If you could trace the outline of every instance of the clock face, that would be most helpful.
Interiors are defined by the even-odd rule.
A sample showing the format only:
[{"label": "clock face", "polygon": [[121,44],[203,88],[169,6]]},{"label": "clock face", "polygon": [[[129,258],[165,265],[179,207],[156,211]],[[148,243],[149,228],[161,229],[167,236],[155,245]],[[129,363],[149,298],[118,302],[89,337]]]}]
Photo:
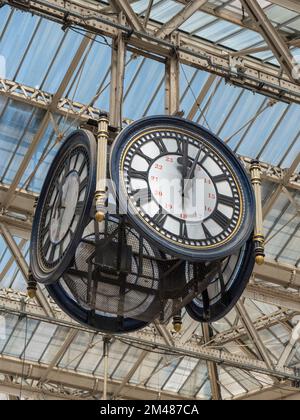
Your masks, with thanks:
[{"label": "clock face", "polygon": [[[145,128],[134,130],[134,123],[122,132],[113,147],[111,159],[112,175],[113,180],[117,179],[117,192],[121,203],[126,205],[129,216],[161,247],[174,255],[194,259],[202,258],[204,251],[207,258],[220,257],[221,247],[236,242],[238,235],[246,228],[246,234],[242,240],[245,241],[252,229],[253,219],[249,205],[253,204],[253,193],[247,177],[238,161],[222,142],[200,127],[181,119],[170,117],[144,118]],[[245,226],[248,219],[249,227]]]},{"label": "clock face", "polygon": [[51,166],[43,187],[34,219],[32,239],[31,262],[31,267],[33,274],[37,281],[44,283],[52,282],[58,279],[57,275],[65,266],[66,262],[73,257],[73,250],[83,229],[82,224],[89,215],[91,204],[95,174],[93,159],[91,161],[91,151],[94,147],[95,140],[90,133],[80,130],[70,135],[58,153]]},{"label": "clock face", "polygon": [[[240,250],[220,262],[218,273],[212,280],[207,289],[201,294],[192,300],[186,307],[188,314],[197,321],[202,322],[215,322],[224,317],[229,313],[241,296],[246,287],[252,273],[255,262],[253,248],[254,247],[252,237]],[[186,263],[186,276],[188,282],[194,277],[194,264]]]}]

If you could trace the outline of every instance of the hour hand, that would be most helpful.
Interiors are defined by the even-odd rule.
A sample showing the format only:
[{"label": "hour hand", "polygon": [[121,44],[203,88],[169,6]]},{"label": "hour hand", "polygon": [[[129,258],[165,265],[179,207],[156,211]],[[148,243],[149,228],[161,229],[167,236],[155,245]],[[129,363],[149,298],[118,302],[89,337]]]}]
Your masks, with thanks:
[{"label": "hour hand", "polygon": [[195,170],[199,160],[202,149],[202,147],[200,147],[192,165],[187,175],[187,182],[184,187],[183,193],[185,193],[188,188],[189,188],[191,181],[194,177],[195,173]]},{"label": "hour hand", "polygon": [[180,169],[182,174],[182,178],[183,180],[186,178],[189,165],[188,148],[188,144],[187,142],[183,142],[182,151],[182,156],[180,156],[177,160],[177,161],[180,166],[179,170]]}]

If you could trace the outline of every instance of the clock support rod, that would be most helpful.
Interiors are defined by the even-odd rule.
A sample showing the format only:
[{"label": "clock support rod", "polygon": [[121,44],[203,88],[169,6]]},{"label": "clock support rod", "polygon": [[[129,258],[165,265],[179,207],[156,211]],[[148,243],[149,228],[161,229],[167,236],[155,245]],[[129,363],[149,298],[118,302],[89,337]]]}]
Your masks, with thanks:
[{"label": "clock support rod", "polygon": [[109,125],[108,116],[106,113],[102,113],[98,121],[97,146],[97,174],[95,198],[96,211],[95,216],[96,221],[100,223],[104,220],[106,211],[107,199],[107,186],[106,182],[107,178],[107,161],[108,139],[109,135],[108,128]]}]

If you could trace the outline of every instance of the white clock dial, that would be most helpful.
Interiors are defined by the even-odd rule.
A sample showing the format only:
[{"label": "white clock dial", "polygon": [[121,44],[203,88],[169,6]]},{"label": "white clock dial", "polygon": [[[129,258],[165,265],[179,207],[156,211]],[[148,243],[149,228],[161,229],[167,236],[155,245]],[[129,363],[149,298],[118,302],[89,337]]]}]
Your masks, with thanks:
[{"label": "white clock dial", "polygon": [[58,280],[71,262],[76,248],[80,240],[85,227],[90,218],[95,189],[96,167],[96,142],[93,134],[85,130],[74,130],[65,140],[51,163],[40,194],[33,222],[30,255],[30,264],[33,277],[40,283],[49,284]]},{"label": "white clock dial", "polygon": [[202,140],[176,131],[157,130],[142,136],[131,143],[123,156],[123,165],[121,172],[124,177],[124,185],[130,200],[129,204],[135,212],[137,217],[141,217],[149,226],[161,235],[172,241],[185,245],[199,247],[212,246],[228,239],[233,233],[238,225],[241,208],[237,182],[224,161],[213,148],[203,144]]},{"label": "white clock dial", "polygon": [[114,182],[116,199],[120,210],[127,215],[134,227],[142,232],[144,236],[164,252],[178,258],[183,258],[194,262],[211,261],[223,258],[238,250],[247,241],[253,230],[255,201],[251,183],[242,165],[232,151],[219,139],[206,129],[188,120],[171,116],[150,116],[134,122],[119,133],[112,146],[110,162],[111,177]]},{"label": "white clock dial", "polygon": [[78,224],[86,196],[86,192],[88,171],[88,162],[85,154],[83,150],[77,148],[68,158],[57,173],[50,186],[49,194],[50,200],[47,200],[43,210],[43,214],[45,222],[41,225],[40,234],[41,254],[45,264],[51,264],[60,259],[68,247],[71,241]]}]

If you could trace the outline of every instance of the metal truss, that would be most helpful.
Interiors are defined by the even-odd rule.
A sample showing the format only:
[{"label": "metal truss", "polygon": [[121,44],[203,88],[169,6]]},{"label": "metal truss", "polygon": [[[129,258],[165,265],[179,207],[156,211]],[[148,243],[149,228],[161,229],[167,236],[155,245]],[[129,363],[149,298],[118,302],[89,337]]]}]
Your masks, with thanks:
[{"label": "metal truss", "polygon": [[[300,312],[300,268],[286,264],[280,263],[270,260],[266,260],[265,264],[261,266],[256,265],[253,274],[253,280],[248,286],[245,292],[245,296],[253,299]],[[31,230],[31,221],[34,211],[34,207],[37,195],[22,191],[15,194],[13,205],[13,209],[0,214],[0,222],[9,228],[10,234],[18,236],[25,239],[29,239]],[[0,186],[0,200],[6,194],[8,187]],[[295,293],[281,288],[295,289]],[[269,287],[271,284],[277,285],[283,287]],[[18,249],[18,255],[21,253]]]},{"label": "metal truss", "polygon": [[253,20],[259,29],[261,34],[272,51],[283,69],[292,81],[295,80],[293,75],[293,71],[295,64],[293,60],[293,57],[287,46],[267,17],[262,8],[256,0],[241,0],[242,4],[245,8],[248,14]]},{"label": "metal truss", "polygon": [[[81,0],[70,0],[66,2],[62,0],[29,0],[25,5],[26,10],[52,19],[64,25],[78,25],[90,31],[115,38],[121,33],[126,37],[126,43],[128,48],[138,49],[140,54],[151,54],[159,59],[172,57],[175,49],[177,53],[177,57],[180,62],[214,73],[224,78],[231,83],[278,99],[283,101],[300,103],[300,86],[290,81],[288,77],[278,75],[278,68],[248,57],[242,58],[233,58],[231,50],[205,42],[197,38],[180,32],[170,40],[163,39],[155,35],[163,25],[149,22],[147,26],[147,32],[137,30],[129,24],[120,23],[118,18],[102,14],[99,5],[93,6]],[[24,3],[19,3],[9,0],[2,0],[2,4],[7,4],[24,9]]]},{"label": "metal truss", "polygon": [[[218,6],[215,4],[207,1],[204,5],[200,7],[200,10],[207,14],[215,17],[229,22],[242,28],[248,29],[254,31],[258,31],[256,25],[250,20],[244,19],[242,15],[228,9],[226,5],[231,3],[225,3],[222,5]],[[269,2],[289,9],[300,13],[298,0],[269,0]],[[177,0],[177,2],[185,5],[191,0]],[[286,33],[285,33],[279,29],[279,34],[280,32],[282,36],[286,36]],[[296,42],[296,40],[292,42]]]},{"label": "metal truss", "polygon": [[[237,368],[242,368],[243,370],[252,371],[272,376],[272,377],[286,379],[298,382],[299,378],[292,368],[278,367],[271,368],[267,366],[265,362],[253,358],[249,358],[235,354],[231,354],[222,350],[216,350],[207,346],[201,346],[197,343],[190,342],[183,345],[174,340],[174,345],[167,345],[162,337],[156,336],[155,343],[153,340],[153,330],[149,327],[134,333],[127,334],[125,339],[128,344],[132,344],[140,347],[147,351],[154,350],[173,354],[176,356],[190,357],[197,360],[203,360]],[[34,319],[50,323],[84,331],[90,331],[82,326],[69,321],[68,316],[56,309],[56,313],[61,312],[59,316],[55,318],[51,317],[46,317],[41,307],[35,303],[29,302],[24,302],[19,292],[1,290],[0,293],[0,310],[5,312],[19,315],[22,314]],[[59,372],[59,377],[62,384],[68,384],[62,379],[63,371],[56,368],[50,371],[48,370],[49,366],[38,365],[43,371],[39,370],[37,379],[45,377],[45,370],[47,373],[47,381],[53,380],[53,377]],[[10,373],[7,369],[5,364],[9,358],[5,356],[0,356],[1,371],[5,373]],[[66,374],[76,376],[76,372],[65,372]],[[118,340],[118,336],[113,336],[115,340]],[[21,366],[22,364],[21,360],[17,359]],[[32,361],[27,363],[32,366]],[[98,336],[104,336],[100,332]]]},{"label": "metal truss", "polygon": [[[52,95],[48,93],[35,88],[26,86],[10,80],[0,79],[0,94],[14,100],[29,104],[35,107],[41,108],[47,110],[52,100]],[[284,185],[288,188],[300,190],[300,175],[295,172],[297,165],[292,165],[292,171],[261,162],[262,178],[266,180],[277,184]],[[97,119],[102,111],[99,109],[72,101],[66,98],[61,98],[58,102],[56,112],[58,115],[67,116],[72,119],[76,119],[80,122],[85,122],[91,119]],[[170,109],[170,113],[174,113],[178,107],[178,95],[166,95],[166,108]],[[169,74],[170,84],[169,91],[173,92],[172,88],[178,84],[178,80],[175,75],[174,64],[170,64]],[[197,100],[197,104],[190,111],[189,117],[194,115],[197,106],[201,101],[201,99],[208,89],[214,78],[211,78],[200,94]],[[112,93],[111,102],[111,111],[113,107],[122,96],[122,92],[118,91],[118,93]],[[240,155],[240,159],[249,172],[251,164],[251,159]],[[111,115],[112,122],[118,125],[116,120],[120,119],[120,113],[112,112]]]},{"label": "metal truss", "polygon": [[[12,395],[19,396],[21,387],[20,382],[26,378],[26,382],[22,384],[22,396],[32,399],[78,400],[85,399],[99,399],[103,393],[104,383],[103,378],[97,376],[89,375],[73,371],[57,368],[51,372],[46,385],[40,386],[39,381],[40,377],[44,376],[47,371],[47,366],[29,361],[24,362],[16,358],[0,355],[1,372],[13,377],[13,382],[6,380],[0,380],[0,392],[4,392]],[[107,392],[109,399],[113,398],[118,394],[118,398],[132,400],[154,400],[158,399],[165,400],[190,400],[186,396],[161,390],[159,391],[149,388],[128,383],[122,386],[122,382],[109,379],[107,385]]]},{"label": "metal truss", "polygon": [[[8,98],[16,100],[23,103],[28,103],[36,107],[46,110],[52,102],[53,95],[38,89],[21,84],[10,80],[0,79],[0,91],[2,95]],[[84,105],[73,101],[67,98],[60,98],[57,104],[57,108],[55,111],[58,115],[65,116],[72,118],[79,118],[79,121],[86,121],[90,119],[98,119],[100,110],[93,107]]]},{"label": "metal truss", "polygon": [[[292,319],[298,312],[293,311],[285,309],[285,310],[281,309],[269,315],[264,315],[253,321],[253,325],[256,331],[260,331],[271,327],[278,324],[286,322]],[[227,344],[231,342],[242,340],[243,342],[247,337],[247,333],[243,325],[239,325],[232,328],[223,332],[215,334],[210,341],[210,346],[218,346]],[[195,333],[195,337],[201,341],[202,337],[198,337]]]}]

